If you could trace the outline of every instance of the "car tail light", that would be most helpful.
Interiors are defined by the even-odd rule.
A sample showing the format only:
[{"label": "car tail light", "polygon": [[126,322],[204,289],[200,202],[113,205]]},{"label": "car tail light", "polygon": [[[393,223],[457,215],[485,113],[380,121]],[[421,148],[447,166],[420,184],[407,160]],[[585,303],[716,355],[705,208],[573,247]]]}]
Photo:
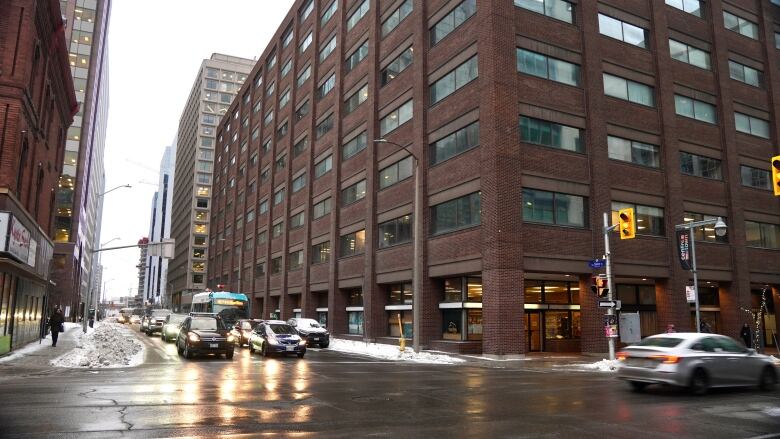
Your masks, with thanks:
[{"label": "car tail light", "polygon": [[623,361],[627,359],[628,358],[628,354],[626,352],[620,351],[622,352],[618,352],[616,355],[617,360]]},{"label": "car tail light", "polygon": [[652,359],[656,360],[660,360],[663,364],[675,364],[679,363],[680,359],[680,357],[679,356],[671,355],[654,355],[649,357]]}]

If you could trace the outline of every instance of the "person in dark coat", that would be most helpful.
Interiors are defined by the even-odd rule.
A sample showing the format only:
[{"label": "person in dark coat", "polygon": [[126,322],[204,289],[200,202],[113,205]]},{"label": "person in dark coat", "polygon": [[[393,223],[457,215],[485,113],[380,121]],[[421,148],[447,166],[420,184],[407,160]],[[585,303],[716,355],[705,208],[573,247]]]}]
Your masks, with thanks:
[{"label": "person in dark coat", "polygon": [[49,325],[52,336],[52,346],[55,348],[58,340],[59,333],[63,331],[64,320],[64,316],[62,311],[59,306],[56,306],[49,319]]},{"label": "person in dark coat", "polygon": [[752,334],[748,324],[746,323],[745,323],[742,328],[740,335],[746,347],[750,348],[754,347],[752,345]]}]

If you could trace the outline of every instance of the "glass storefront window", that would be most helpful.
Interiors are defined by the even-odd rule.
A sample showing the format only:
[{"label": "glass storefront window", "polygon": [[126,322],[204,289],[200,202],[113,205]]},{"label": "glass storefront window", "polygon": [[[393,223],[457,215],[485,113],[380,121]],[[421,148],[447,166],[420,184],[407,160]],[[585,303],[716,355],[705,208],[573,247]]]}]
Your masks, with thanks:
[{"label": "glass storefront window", "polygon": [[568,286],[566,282],[546,282],[544,286],[544,298],[546,303],[557,304],[569,304],[569,297]]},{"label": "glass storefront window", "polygon": [[467,331],[467,340],[482,340],[482,309],[468,309],[467,312],[467,320],[468,324]]},{"label": "glass storefront window", "polygon": [[358,288],[347,291],[348,297],[348,306],[363,306],[363,298],[362,289]]},{"label": "glass storefront window", "polygon": [[545,338],[549,340],[572,339],[580,337],[580,313],[577,311],[546,311],[544,314],[545,328]]},{"label": "glass storefront window", "polygon": [[542,303],[542,282],[540,281],[527,280],[524,282],[525,290],[525,303]]},{"label": "glass storefront window", "polygon": [[482,283],[481,278],[467,278],[467,294],[466,301],[471,302],[482,303]]},{"label": "glass storefront window", "polygon": [[524,291],[525,299],[524,303],[538,303],[561,304],[579,304],[579,285],[577,282],[557,281],[546,281],[524,280]]},{"label": "glass storefront window", "polygon": [[317,319],[321,326],[326,327],[327,327],[327,312],[325,311],[321,311],[317,313]]},{"label": "glass storefront window", "polygon": [[442,311],[442,339],[447,340],[454,340],[458,341],[462,340],[462,333],[463,311],[460,309],[446,309]]},{"label": "glass storefront window", "polygon": [[354,311],[352,312],[348,312],[348,334],[362,335],[364,333],[363,320],[364,313],[361,311]]},{"label": "glass storefront window", "polygon": [[634,285],[617,285],[617,295],[619,300],[621,300],[622,304],[631,305],[637,304],[636,290]]},{"label": "glass storefront window", "polygon": [[397,284],[389,286],[389,292],[388,305],[398,305],[407,304],[411,305],[413,302],[412,284],[409,283],[405,284]]},{"label": "glass storefront window", "polygon": [[719,306],[719,296],[717,287],[701,287],[698,288],[699,300],[700,305],[715,306]]},{"label": "glass storefront window", "polygon": [[401,326],[403,327],[403,337],[409,339],[413,337],[413,311],[388,311],[388,332],[390,337],[400,337],[399,318],[400,313]]},{"label": "glass storefront window", "polygon": [[462,294],[463,278],[448,278],[444,280],[444,302],[462,302]]},{"label": "glass storefront window", "polygon": [[639,303],[643,305],[656,305],[656,296],[655,287],[652,285],[642,285],[638,287],[639,299]]}]

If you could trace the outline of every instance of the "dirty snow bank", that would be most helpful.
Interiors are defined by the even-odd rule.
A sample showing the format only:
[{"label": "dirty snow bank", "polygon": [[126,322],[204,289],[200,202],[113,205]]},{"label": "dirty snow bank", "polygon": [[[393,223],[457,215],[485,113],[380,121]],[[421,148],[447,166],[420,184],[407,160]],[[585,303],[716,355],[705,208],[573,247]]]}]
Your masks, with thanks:
[{"label": "dirty snow bank", "polygon": [[402,361],[407,361],[419,363],[438,364],[451,364],[464,362],[465,360],[445,355],[426,352],[415,353],[411,348],[406,348],[404,352],[400,352],[398,346],[370,343],[348,340],[331,338],[330,344],[328,349],[341,352],[364,355],[385,360]]},{"label": "dirty snow bank", "polygon": [[581,368],[588,370],[592,370],[602,372],[613,372],[617,371],[620,366],[620,360],[610,360],[604,359],[597,362],[578,365]]},{"label": "dirty snow bank", "polygon": [[94,329],[85,334],[79,334],[76,339],[77,345],[74,349],[50,362],[51,366],[62,367],[106,368],[119,367],[132,367],[143,363],[144,351],[143,344],[137,339],[131,330],[123,326],[117,324],[98,322]]}]

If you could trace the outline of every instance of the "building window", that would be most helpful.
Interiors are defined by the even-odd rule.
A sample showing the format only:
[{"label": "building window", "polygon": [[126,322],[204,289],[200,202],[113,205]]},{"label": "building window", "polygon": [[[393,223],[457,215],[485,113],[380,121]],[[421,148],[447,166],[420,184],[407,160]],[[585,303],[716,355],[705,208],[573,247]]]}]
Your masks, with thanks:
[{"label": "building window", "polygon": [[270,96],[274,93],[275,89],[275,82],[271,82],[267,87],[266,91],[266,95],[269,96]]},{"label": "building window", "polygon": [[349,114],[355,110],[355,109],[368,99],[368,86],[366,83],[361,89],[354,93],[345,100],[345,113]]},{"label": "building window", "polygon": [[332,73],[329,78],[318,87],[317,94],[318,99],[322,99],[327,95],[334,89],[335,85],[335,73]]},{"label": "building window", "polygon": [[774,44],[776,49],[780,49],[780,33],[776,32],[774,34]]},{"label": "building window", "polygon": [[745,221],[746,233],[746,245],[752,247],[757,247],[771,249],[780,249],[780,225],[774,224],[762,223],[750,221]]},{"label": "building window", "polygon": [[260,131],[259,127],[258,127],[254,129],[251,134],[251,140],[254,141],[258,139],[259,139]]},{"label": "building window", "polygon": [[675,110],[676,114],[681,116],[695,119],[704,122],[715,124],[716,122],[716,110],[714,105],[687,97],[679,95],[675,95]]},{"label": "building window", "polygon": [[348,311],[348,334],[357,335],[362,335],[364,332],[364,311]]},{"label": "building window", "polygon": [[307,65],[299,74],[297,78],[296,83],[299,88],[301,86],[310,78],[311,74],[311,65]]},{"label": "building window", "polygon": [[313,245],[311,251],[312,252],[311,259],[311,265],[322,263],[329,263],[331,250],[330,245],[330,241],[325,242]]},{"label": "building window", "polygon": [[389,15],[381,25],[381,35],[383,38],[395,29],[413,10],[413,4],[412,0],[406,0]]},{"label": "building window", "polygon": [[[697,227],[693,228],[694,238],[697,241],[707,242],[728,243],[728,235],[718,236],[715,232],[714,225],[710,225],[703,227]],[[718,216],[706,215],[697,213],[685,212],[683,216],[684,222],[688,222],[712,220],[717,220]],[[720,217],[725,221],[726,221],[726,218]]]},{"label": "building window", "polygon": [[365,249],[365,230],[362,230],[347,234],[340,237],[340,257],[348,257],[363,253]]},{"label": "building window", "polygon": [[431,207],[431,234],[435,235],[463,229],[481,224],[481,207],[480,192],[476,192],[471,194],[436,205]]},{"label": "building window", "polygon": [[328,172],[332,169],[332,155],[328,155],[327,157],[314,164],[314,178],[316,179],[322,176]]},{"label": "building window", "polygon": [[263,170],[260,175],[261,183],[263,183],[267,181],[270,177],[270,170],[271,169],[267,168]]},{"label": "building window", "polygon": [[253,113],[257,113],[257,112],[261,111],[263,101],[261,100],[259,100],[254,104],[253,109]]},{"label": "building window", "polygon": [[772,190],[772,183],[770,173],[769,171],[763,169],[759,169],[743,165],[740,168],[742,185],[745,186],[759,189]]},{"label": "building window", "polygon": [[254,274],[256,278],[264,276],[265,272],[265,264],[263,263],[257,263],[255,266],[255,272]]},{"label": "building window", "polygon": [[583,227],[587,226],[587,199],[580,196],[524,188],[522,191],[523,219],[525,222],[560,225],[560,226]]},{"label": "building window", "polygon": [[342,206],[346,206],[350,204],[354,203],[364,198],[366,194],[366,180],[364,179],[342,190],[341,196],[342,200]]},{"label": "building window", "polygon": [[658,146],[613,136],[608,136],[608,142],[609,158],[622,161],[649,167],[660,168],[660,154]]},{"label": "building window", "polygon": [[337,44],[336,35],[335,35],[324,45],[320,51],[319,56],[319,61],[322,62],[335,50]]},{"label": "building window", "polygon": [[580,129],[564,125],[524,116],[520,116],[520,127],[521,141],[524,142],[581,153],[584,149]]},{"label": "building window", "polygon": [[282,188],[274,192],[273,199],[274,205],[277,205],[283,202],[285,197],[285,190],[286,189]]},{"label": "building window", "polygon": [[268,200],[266,199],[261,201],[260,200],[258,207],[258,214],[263,214],[268,212]]},{"label": "building window", "polygon": [[264,154],[270,151],[272,139],[270,138],[269,138],[263,143],[262,148],[262,153]]},{"label": "building window", "polygon": [[614,38],[632,45],[643,48],[647,48],[647,30],[599,13],[598,15],[599,25],[599,32],[603,35]]},{"label": "building window", "polygon": [[300,269],[303,265],[303,253],[302,249],[297,251],[291,252],[289,254],[289,270],[293,270]]},{"label": "building window", "polygon": [[410,242],[412,239],[412,215],[406,215],[405,216],[398,218],[379,224],[378,229],[379,241],[378,245],[380,249]]},{"label": "building window", "polygon": [[299,11],[300,21],[302,21],[306,20],[313,10],[314,8],[314,0],[308,0],[301,8]]},{"label": "building window", "polygon": [[605,73],[603,74],[604,90],[606,95],[642,105],[652,107],[654,106],[654,88],[650,86]]},{"label": "building window", "polygon": [[295,193],[299,191],[305,187],[306,185],[306,175],[305,173],[295,178],[292,182],[292,192]]},{"label": "building window", "polygon": [[284,222],[280,222],[275,224],[272,227],[272,238],[276,238],[280,236],[284,230]]},{"label": "building window", "polygon": [[330,213],[331,209],[331,198],[327,198],[315,204],[314,203],[312,215],[315,220],[320,218]]},{"label": "building window", "polygon": [[292,24],[287,27],[287,28],[282,36],[282,47],[285,48],[292,42],[293,36],[293,28]]},{"label": "building window", "polygon": [[286,106],[289,103],[290,99],[290,91],[291,90],[287,89],[280,95],[279,102],[279,108],[280,110]]},{"label": "building window", "polygon": [[393,80],[411,64],[413,60],[413,48],[410,46],[384,68],[381,72],[381,85],[383,86]]},{"label": "building window", "polygon": [[430,87],[431,101],[431,105],[436,104],[453,93],[466,85],[478,77],[478,57],[477,54],[435,82]]},{"label": "building window", "polygon": [[725,11],[723,11],[724,22],[725,28],[732,31],[752,39],[758,39],[758,25],[748,20]]},{"label": "building window", "polygon": [[744,114],[736,112],[734,112],[736,131],[767,139],[769,139],[770,134],[769,129],[769,121]]},{"label": "building window", "polygon": [[430,30],[431,46],[435,45],[442,40],[462,24],[469,18],[476,13],[476,0],[464,0],[450,12],[434,25]]},{"label": "building window", "polygon": [[680,10],[698,17],[702,17],[702,2],[699,0],[665,0],[666,4]]},{"label": "building window", "polygon": [[574,22],[574,13],[575,9],[573,4],[563,0],[514,0],[515,6],[541,14],[570,24]]},{"label": "building window", "polygon": [[277,274],[281,272],[282,264],[282,257],[281,256],[274,258],[271,260],[270,273],[273,274]]},{"label": "building window", "polygon": [[248,224],[254,221],[255,217],[255,213],[254,209],[250,209],[246,214],[246,223]]},{"label": "building window", "polygon": [[362,60],[366,58],[369,48],[368,44],[368,40],[367,40],[353,52],[350,54],[345,62],[345,69],[347,73],[354,69]]},{"label": "building window", "polygon": [[665,236],[664,215],[664,208],[631,204],[632,203],[617,202],[613,201],[611,205],[612,211],[616,212],[622,209],[633,208],[635,213],[636,229],[636,233],[642,235],[661,236]]},{"label": "building window", "polygon": [[258,233],[256,242],[259,244],[265,243],[267,239],[267,233],[266,231],[262,231]]},{"label": "building window", "polygon": [[347,160],[366,148],[367,144],[367,133],[364,131],[358,135],[350,140],[342,146],[342,160]]},{"label": "building window", "polygon": [[730,78],[755,87],[761,87],[763,75],[761,71],[734,61],[729,60],[729,72]]},{"label": "building window", "polygon": [[446,136],[438,140],[430,145],[430,158],[432,166],[442,162],[471,149],[479,145],[479,122],[477,121]]},{"label": "building window", "polygon": [[266,126],[270,124],[273,121],[274,117],[273,109],[270,109],[266,114],[263,121],[263,125]]},{"label": "building window", "polygon": [[369,0],[364,0],[347,19],[346,30],[349,31],[354,28],[357,24],[367,13],[370,7],[370,3]]},{"label": "building window", "polygon": [[618,284],[615,293],[617,299],[621,300],[622,304],[621,312],[630,312],[639,314],[640,326],[640,333],[642,337],[652,335],[658,332],[656,309],[656,293],[654,285],[632,285]]},{"label": "building window", "polygon": [[197,198],[196,201],[196,207],[199,208],[208,208],[209,204],[209,200],[207,199],[201,198]]},{"label": "building window", "polygon": [[319,139],[331,130],[333,126],[333,115],[332,113],[316,126],[316,138]]},{"label": "building window", "polygon": [[311,44],[313,40],[313,33],[310,31],[303,39],[299,45],[299,52],[302,53],[306,51],[307,49]]},{"label": "building window", "polygon": [[275,164],[275,168],[278,172],[279,171],[284,169],[286,165],[286,155],[282,155],[276,159]]},{"label": "building window", "polygon": [[310,102],[307,98],[296,110],[295,113],[296,122],[299,121],[305,117],[309,112],[310,108]]},{"label": "building window", "polygon": [[308,137],[305,137],[294,144],[293,149],[293,156],[294,158],[299,156],[300,155],[304,152],[305,152],[308,147]]},{"label": "building window", "polygon": [[519,72],[562,83],[574,86],[580,86],[580,66],[576,64],[571,63],[521,48],[516,48],[517,60],[517,68]]},{"label": "building window", "polygon": [[681,151],[680,154],[681,168],[681,172],[686,175],[706,178],[718,180],[722,180],[721,164],[721,160],[711,158],[697,155]]},{"label": "building window", "polygon": [[413,100],[409,100],[388,114],[380,120],[380,135],[384,136],[413,118]]},{"label": "building window", "polygon": [[407,156],[407,157],[379,171],[379,188],[382,189],[389,187],[412,176],[413,172],[413,156]]},{"label": "building window", "polygon": [[320,26],[324,26],[334,15],[338,8],[338,0],[333,0],[329,6],[322,12],[320,22]]},{"label": "building window", "polygon": [[711,70],[711,64],[710,53],[703,50],[669,38],[670,55],[673,59],[707,70]]}]

